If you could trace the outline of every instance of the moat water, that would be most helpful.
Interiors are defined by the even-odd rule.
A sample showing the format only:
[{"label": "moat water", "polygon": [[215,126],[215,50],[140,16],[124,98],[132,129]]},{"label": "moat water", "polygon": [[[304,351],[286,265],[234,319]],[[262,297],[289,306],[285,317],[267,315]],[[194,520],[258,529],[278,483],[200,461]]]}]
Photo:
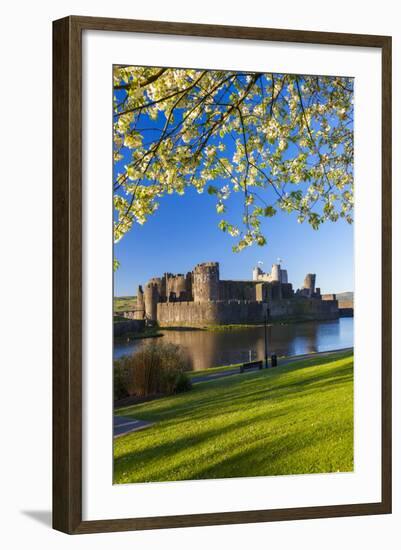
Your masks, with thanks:
[{"label": "moat water", "polygon": [[[161,331],[164,337],[134,340],[126,343],[117,343],[114,348],[114,359],[126,354],[135,353],[142,345],[147,345],[151,342],[171,342],[183,346],[187,351],[191,359],[193,371],[218,366],[228,365],[248,361],[251,356],[253,360],[264,359],[265,351],[264,327],[255,327],[221,331],[185,330],[175,330]],[[339,349],[353,346],[353,318],[341,318],[332,321],[308,322],[269,326],[267,331],[269,355],[274,352],[279,356],[290,356]]]}]

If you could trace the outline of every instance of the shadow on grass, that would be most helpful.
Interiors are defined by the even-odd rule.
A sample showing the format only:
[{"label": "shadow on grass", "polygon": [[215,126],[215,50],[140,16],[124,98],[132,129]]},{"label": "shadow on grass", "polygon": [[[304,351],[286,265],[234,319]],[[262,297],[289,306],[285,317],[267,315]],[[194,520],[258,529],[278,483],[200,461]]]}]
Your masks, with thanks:
[{"label": "shadow on grass", "polygon": [[[159,461],[161,456],[165,460],[181,451],[189,448],[193,451],[207,441],[212,442],[213,438],[218,438],[227,434],[241,429],[250,425],[250,421],[248,419],[241,421],[235,420],[230,422],[226,422],[223,428],[204,429],[200,433],[198,425],[195,433],[191,434],[189,426],[186,435],[174,438],[174,440],[169,439],[163,443],[152,445],[143,449],[132,449],[128,452],[120,454],[115,460],[115,468],[117,469],[120,462],[123,461],[127,464],[127,460],[131,463],[139,467],[141,463],[149,464],[151,460]],[[154,438],[149,430],[146,432],[127,435],[125,443],[120,446],[123,449],[131,444],[145,445]],[[265,413],[258,415],[252,417],[252,424],[262,421],[265,423],[272,419],[288,414],[288,410],[282,408],[267,418]],[[171,426],[166,426],[163,430],[168,437]],[[238,444],[233,441],[234,448]],[[142,436],[140,442],[138,435]]]},{"label": "shadow on grass", "polygon": [[[342,387],[353,380],[352,357],[348,361],[324,372],[309,370],[309,361],[302,378],[294,379],[294,373],[305,367],[288,368],[284,371],[248,375],[242,379],[235,377],[229,380],[200,385],[189,393],[140,406],[131,407],[118,412],[161,423],[145,432],[130,434],[121,438],[115,443],[114,478],[121,483],[187,479],[199,479],[225,477],[242,477],[252,475],[280,475],[292,473],[324,472],[341,470],[341,454],[331,457],[329,452],[323,462],[311,456],[298,470],[291,456],[320,444],[324,447],[327,429],[311,428],[310,420],[316,421],[311,404],[312,394],[316,393],[316,402],[324,412],[330,428],[329,435],[333,439],[333,433],[341,442],[342,430],[352,433],[352,428],[331,420],[329,399],[325,404],[325,393]],[[342,463],[351,464],[348,447],[352,448],[352,443],[347,443],[347,454]],[[310,423],[305,427],[299,422],[296,415]],[[287,418],[283,426],[275,421],[281,417]],[[262,413],[255,412],[263,401],[265,405]],[[332,440],[331,448],[336,448],[336,441]],[[263,386],[255,389],[259,380]],[[285,429],[285,437],[278,432]]]},{"label": "shadow on grass", "polygon": [[[250,407],[251,401],[255,404],[262,400],[279,400],[287,396],[289,390],[300,394],[309,391],[315,391],[318,386],[323,391],[331,386],[349,382],[353,378],[351,360],[344,365],[338,366],[334,372],[317,373],[313,371],[305,373],[305,378],[292,380],[292,374],[301,367],[289,371],[271,374],[266,372],[248,374],[245,378],[241,379],[237,376],[211,382],[195,387],[188,393],[162,399],[142,405],[119,409],[118,413],[136,418],[155,422],[168,421],[172,418],[176,422],[190,413],[192,418],[200,419],[216,413],[216,403],[220,409],[227,402],[230,406],[227,412],[231,410],[237,410],[242,406]],[[259,378],[264,387],[255,390],[255,383]],[[223,388],[224,395],[220,394]]]},{"label": "shadow on grass", "polygon": [[[325,435],[317,433],[312,434],[305,432],[299,432],[296,441],[286,436],[274,440],[274,451],[270,453],[264,441],[255,442],[246,450],[242,449],[228,458],[222,455],[218,461],[215,460],[213,465],[200,468],[194,474],[194,479],[207,479],[278,475],[288,475],[318,473],[329,473],[341,471],[353,471],[353,460],[351,455],[345,459],[335,460],[328,464],[320,462],[318,458],[308,463],[291,460],[292,455],[296,454],[298,456],[305,451],[312,450],[318,445],[325,441]],[[349,452],[353,453],[352,446]]]},{"label": "shadow on grass", "polygon": [[[335,458],[330,461],[320,461],[318,457],[304,461],[293,460],[294,455],[299,456],[305,451],[312,450],[326,441],[326,434],[316,426],[316,430],[305,429],[296,431],[296,437],[291,437],[291,433],[280,437],[276,431],[261,434],[244,441],[235,438],[235,432],[250,424],[246,421],[239,423],[233,423],[222,428],[204,431],[201,435],[183,437],[178,440],[127,455],[115,461],[115,478],[130,469],[138,474],[130,482],[169,481],[191,479],[208,479],[242,477],[265,475],[281,475],[315,473],[325,473],[352,470],[352,437],[349,450],[350,456]],[[156,462],[154,472],[141,478],[140,471],[142,466],[148,467],[152,461]],[[197,451],[207,441],[211,450],[194,461],[193,457]],[[257,432],[258,424],[269,422],[263,415],[252,418],[252,424]],[[286,415],[288,411],[282,411],[277,417]],[[192,453],[190,457],[186,452],[190,447]],[[169,459],[175,457],[174,464],[169,463]],[[160,464],[160,457],[164,458]]]}]

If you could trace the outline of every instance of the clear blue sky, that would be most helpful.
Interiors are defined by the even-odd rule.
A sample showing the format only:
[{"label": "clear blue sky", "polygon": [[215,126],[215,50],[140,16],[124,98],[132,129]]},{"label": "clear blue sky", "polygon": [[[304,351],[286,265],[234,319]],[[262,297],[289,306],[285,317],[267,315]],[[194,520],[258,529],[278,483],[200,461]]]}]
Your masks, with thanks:
[{"label": "clear blue sky", "polygon": [[[295,289],[300,287],[307,272],[317,273],[316,283],[324,293],[331,292],[352,291],[354,287],[353,274],[353,226],[340,219],[337,223],[326,222],[316,232],[307,223],[299,224],[295,214],[278,213],[275,217],[266,219],[263,228],[268,241],[264,248],[254,245],[238,253],[232,252],[231,248],[235,241],[232,237],[220,230],[217,225],[221,218],[217,213],[215,207],[216,198],[205,193],[199,194],[190,188],[184,196],[170,195],[161,198],[159,209],[143,226],[134,225],[132,229],[115,247],[115,254],[121,264],[114,277],[115,296],[136,295],[138,284],[144,284],[151,276],[161,276],[164,272],[187,273],[198,263],[206,261],[220,261],[220,276],[224,279],[252,279],[252,269],[259,261],[263,261],[263,270],[270,271],[271,265],[280,257],[283,261],[283,268],[287,268],[289,279]],[[230,204],[226,219],[234,221],[236,216],[241,216],[241,196]]]}]

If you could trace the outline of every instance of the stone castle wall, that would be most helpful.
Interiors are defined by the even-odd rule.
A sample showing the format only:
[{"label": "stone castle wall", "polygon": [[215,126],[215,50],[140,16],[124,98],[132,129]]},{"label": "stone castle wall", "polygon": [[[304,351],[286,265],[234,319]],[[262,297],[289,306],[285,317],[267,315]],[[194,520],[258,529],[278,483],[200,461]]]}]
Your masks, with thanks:
[{"label": "stone castle wall", "polygon": [[261,283],[256,283],[252,281],[244,281],[224,280],[220,280],[219,283],[219,300],[234,300],[257,301],[256,291],[256,286]]},{"label": "stone castle wall", "polygon": [[271,318],[275,320],[298,320],[302,321],[315,320],[326,320],[337,319],[339,316],[338,302],[336,300],[330,301],[323,301],[319,299],[295,298],[293,299],[289,299],[270,302],[269,307]]},{"label": "stone castle wall", "polygon": [[316,275],[311,273],[306,275],[303,288],[294,293],[292,285],[288,283],[288,275],[286,270],[282,270],[280,264],[273,264],[271,274],[266,274],[258,267],[253,270],[253,280],[220,280],[219,262],[204,262],[196,265],[192,271],[185,274],[164,273],[162,277],[151,278],[143,289],[139,286],[137,306],[132,316],[135,319],[170,326],[200,326],[218,324],[242,324],[262,322],[268,309],[273,320],[316,320],[338,318],[338,302],[333,295],[321,300],[320,289],[315,289]]},{"label": "stone castle wall", "polygon": [[204,326],[218,324],[237,324],[262,323],[269,307],[269,319],[274,320],[295,320],[299,321],[308,320],[318,320],[335,319],[339,317],[337,301],[325,301],[301,298],[295,299],[280,300],[269,304],[260,302],[235,300],[229,301],[187,302],[157,303],[157,321],[162,326]]}]

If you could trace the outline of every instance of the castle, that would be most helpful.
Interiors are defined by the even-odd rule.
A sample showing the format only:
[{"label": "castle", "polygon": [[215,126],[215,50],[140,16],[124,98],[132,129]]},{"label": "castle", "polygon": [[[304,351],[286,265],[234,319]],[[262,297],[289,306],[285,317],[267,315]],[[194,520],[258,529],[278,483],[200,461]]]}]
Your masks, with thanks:
[{"label": "castle", "polygon": [[210,325],[260,323],[268,316],[269,320],[316,320],[335,319],[339,317],[338,303],[336,299],[322,299],[320,288],[315,288],[316,274],[307,274],[302,288],[294,292],[292,284],[288,283],[288,275],[286,270],[282,269],[280,264],[273,264],[271,273],[265,273],[257,266],[253,271],[252,280],[220,280],[219,262],[207,262],[196,265],[194,269],[186,274],[176,274],[166,273],[161,277],[151,278],[144,287],[138,287],[136,307],[129,317],[139,320],[145,320],[149,323],[157,323],[162,326],[190,326],[196,327]]}]

